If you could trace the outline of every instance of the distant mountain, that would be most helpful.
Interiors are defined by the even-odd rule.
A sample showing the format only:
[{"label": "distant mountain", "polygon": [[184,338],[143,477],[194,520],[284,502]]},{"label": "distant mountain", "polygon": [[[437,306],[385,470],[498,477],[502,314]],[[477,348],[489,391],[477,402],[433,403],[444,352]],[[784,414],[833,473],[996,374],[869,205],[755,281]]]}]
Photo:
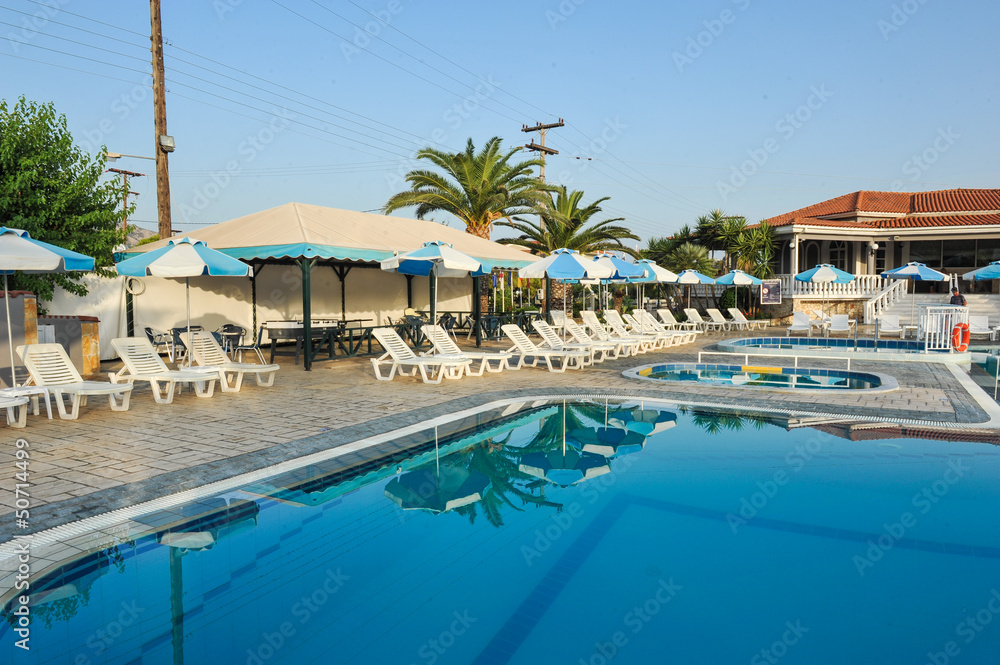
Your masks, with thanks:
[{"label": "distant mountain", "polygon": [[128,235],[126,239],[126,246],[129,248],[136,246],[141,241],[156,235],[156,232],[140,227],[134,227],[132,231]]}]

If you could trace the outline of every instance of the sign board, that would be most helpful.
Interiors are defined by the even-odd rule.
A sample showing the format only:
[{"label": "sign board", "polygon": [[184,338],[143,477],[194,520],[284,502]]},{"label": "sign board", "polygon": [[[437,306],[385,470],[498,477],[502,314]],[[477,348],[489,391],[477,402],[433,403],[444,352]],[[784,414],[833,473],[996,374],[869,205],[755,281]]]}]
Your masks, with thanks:
[{"label": "sign board", "polygon": [[764,279],[760,290],[761,298],[761,304],[767,305],[770,304],[774,305],[781,304],[781,279]]}]

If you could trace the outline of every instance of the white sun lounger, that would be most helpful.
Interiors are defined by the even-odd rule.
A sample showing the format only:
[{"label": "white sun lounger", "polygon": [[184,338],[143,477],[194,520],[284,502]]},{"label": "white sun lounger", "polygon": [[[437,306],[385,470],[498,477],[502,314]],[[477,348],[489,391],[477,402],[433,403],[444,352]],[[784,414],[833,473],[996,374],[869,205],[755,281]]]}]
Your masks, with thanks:
[{"label": "white sun lounger", "polygon": [[691,321],[679,322],[674,317],[672,312],[668,309],[658,309],[657,314],[663,322],[666,327],[670,329],[688,330],[696,332],[701,332],[701,331],[697,323]]},{"label": "white sun lounger", "polygon": [[[592,345],[586,345],[576,342],[563,342],[563,341],[553,327],[543,321],[535,320],[531,324],[542,338],[542,343],[539,348],[544,348],[556,350],[577,350],[586,352],[587,355],[584,361],[585,366],[592,365],[595,361],[596,351]],[[567,320],[563,317],[562,321],[564,329]]]},{"label": "white sun lounger", "polygon": [[728,328],[728,324],[724,322],[720,323],[713,321],[705,321],[697,310],[691,308],[687,308],[683,310],[689,321],[693,322],[699,326],[703,332],[707,332],[710,330],[724,330]]},{"label": "white sun lounger", "polygon": [[615,359],[621,355],[628,356],[630,348],[621,343],[607,342],[591,338],[578,323],[572,320],[567,320],[566,325],[566,329],[570,334],[576,343],[588,346],[594,351],[594,358],[595,362],[602,362],[609,358]]},{"label": "white sun lounger", "polygon": [[[419,373],[424,383],[439,384],[443,378],[456,379],[462,378],[473,362],[470,358],[464,356],[442,355],[417,356],[393,328],[374,328],[372,334],[386,351],[381,357],[371,359],[377,380],[384,381],[392,380],[397,372],[406,376],[414,376]],[[383,376],[381,369],[384,364],[390,364],[389,376]]]},{"label": "white sun lounger", "polygon": [[672,345],[681,345],[694,342],[697,338],[697,331],[693,330],[680,330],[670,329],[668,326],[657,321],[650,312],[640,309],[633,310],[633,317],[644,323],[646,327],[651,327],[658,332],[663,332],[671,334],[676,338]]},{"label": "white sun lounger", "polygon": [[627,336],[623,337],[610,335],[605,327],[601,325],[595,312],[590,310],[581,311],[581,317],[586,325],[593,335],[597,337],[600,341],[623,345],[627,349],[628,353],[623,354],[635,356],[645,351],[643,343],[639,338],[632,336]]},{"label": "white sun lounger", "polygon": [[995,329],[991,328],[988,323],[988,317],[980,315],[970,315],[968,320],[970,337],[975,335],[976,336],[985,335],[992,341],[995,337]]},{"label": "white sun lounger", "polygon": [[266,387],[273,386],[276,373],[281,367],[276,364],[261,365],[254,363],[239,363],[231,361],[211,333],[203,331],[193,331],[189,333],[185,332],[180,335],[195,361],[204,372],[217,372],[223,392],[238,392],[241,388],[244,376],[249,373],[255,375],[257,385]]},{"label": "white sun lounger", "polygon": [[10,427],[18,428],[22,428],[26,426],[26,419],[28,407],[29,397],[25,396],[0,396],[0,409],[6,409],[7,422]]},{"label": "white sun lounger", "polygon": [[856,320],[849,319],[848,315],[838,315],[836,314],[831,316],[831,321],[829,326],[826,330],[826,334],[835,333],[842,333],[849,334],[852,330]]},{"label": "white sun lounger", "polygon": [[[61,345],[55,343],[19,345],[16,350],[24,362],[35,385],[46,388],[55,398],[60,418],[65,419],[78,419],[80,405],[85,405],[88,396],[107,395],[112,411],[127,411],[133,386],[129,384],[117,384],[94,381],[84,381]],[[71,409],[67,411],[63,396],[70,397]]]},{"label": "white sun lounger", "polygon": [[604,312],[606,324],[607,324],[611,333],[620,338],[627,338],[631,337],[640,341],[640,350],[651,350],[661,347],[663,342],[656,335],[650,334],[642,334],[633,331],[629,331],[623,319],[617,310],[608,310]]},{"label": "white sun lounger", "polygon": [[679,337],[673,333],[647,325],[645,321],[639,319],[632,314],[624,313],[620,316],[627,325],[629,334],[633,334],[643,336],[647,336],[651,335],[657,337],[657,348],[664,348],[676,345],[680,343]]},{"label": "white sun lounger", "polygon": [[[469,376],[482,376],[484,371],[495,373],[511,368],[509,363],[513,355],[510,351],[484,351],[464,350],[459,347],[448,332],[442,326],[427,324],[422,327],[423,333],[431,342],[433,350],[425,355],[461,356],[480,363],[477,370],[473,371],[471,365],[465,369]],[[496,367],[490,364],[491,361],[496,363]]]},{"label": "white sun lounger", "polygon": [[724,330],[729,330],[732,328],[733,322],[725,318],[718,309],[712,308],[708,308],[706,311],[711,320],[711,323],[717,324]]},{"label": "white sun lounger", "polygon": [[172,402],[177,384],[194,384],[197,397],[212,397],[218,376],[200,369],[188,369],[172,370],[168,368],[151,342],[145,337],[115,338],[110,342],[125,366],[118,372],[108,373],[112,383],[143,381],[149,381],[154,400],[158,404],[168,404]]},{"label": "white sun lounger", "polygon": [[[505,324],[500,327],[505,334],[515,345],[509,349],[519,357],[515,368],[519,368],[526,364],[526,359],[530,357],[533,361],[528,365],[536,368],[539,361],[543,360],[550,372],[564,372],[567,368],[574,369],[581,369],[590,353],[583,350],[558,350],[542,348],[534,344],[516,324]],[[554,363],[554,359],[559,361],[558,369]]]},{"label": "white sun lounger", "polygon": [[727,309],[734,323],[745,325],[747,330],[760,329],[766,329],[769,321],[760,319],[748,320],[742,312],[737,308],[733,307]]}]

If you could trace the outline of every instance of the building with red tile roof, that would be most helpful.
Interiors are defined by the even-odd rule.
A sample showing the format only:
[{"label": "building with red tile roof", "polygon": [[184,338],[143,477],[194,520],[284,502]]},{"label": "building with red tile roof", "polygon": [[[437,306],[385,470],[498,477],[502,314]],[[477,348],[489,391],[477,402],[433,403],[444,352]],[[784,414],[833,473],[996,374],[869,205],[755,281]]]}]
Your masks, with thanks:
[{"label": "building with red tile roof", "polygon": [[830,263],[856,275],[873,275],[911,261],[919,261],[944,272],[959,274],[1000,259],[1000,189],[952,189],[915,193],[871,191],[863,190],[847,194],[763,220],[774,227],[780,245],[778,273],[792,274],[810,268],[819,263]]}]

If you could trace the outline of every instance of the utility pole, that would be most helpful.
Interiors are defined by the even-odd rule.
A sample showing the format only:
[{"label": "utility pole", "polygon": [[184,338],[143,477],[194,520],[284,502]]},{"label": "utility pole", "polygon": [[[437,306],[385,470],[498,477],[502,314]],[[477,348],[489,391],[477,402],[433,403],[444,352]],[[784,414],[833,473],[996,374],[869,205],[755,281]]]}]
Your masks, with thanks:
[{"label": "utility pole", "polygon": [[158,229],[160,238],[164,239],[172,235],[168,157],[168,153],[174,150],[174,139],[167,135],[163,50],[160,7],[160,0],[150,0],[152,69],[153,83],[155,140],[157,202],[158,214]]},{"label": "utility pole", "polygon": [[532,151],[540,152],[542,163],[540,167],[540,174],[539,179],[544,182],[545,180],[545,155],[558,155],[558,150],[545,147],[546,130],[554,128],[563,127],[565,122],[560,117],[557,123],[543,124],[539,123],[532,127],[526,125],[522,125],[522,131],[526,133],[535,132],[539,132],[539,143],[532,142],[523,146]]},{"label": "utility pole", "polygon": [[115,173],[122,175],[123,179],[123,230],[127,231],[127,215],[128,195],[138,195],[138,192],[133,192],[129,191],[128,180],[129,177],[143,177],[145,174],[123,170],[122,169],[110,168],[105,171]]}]

